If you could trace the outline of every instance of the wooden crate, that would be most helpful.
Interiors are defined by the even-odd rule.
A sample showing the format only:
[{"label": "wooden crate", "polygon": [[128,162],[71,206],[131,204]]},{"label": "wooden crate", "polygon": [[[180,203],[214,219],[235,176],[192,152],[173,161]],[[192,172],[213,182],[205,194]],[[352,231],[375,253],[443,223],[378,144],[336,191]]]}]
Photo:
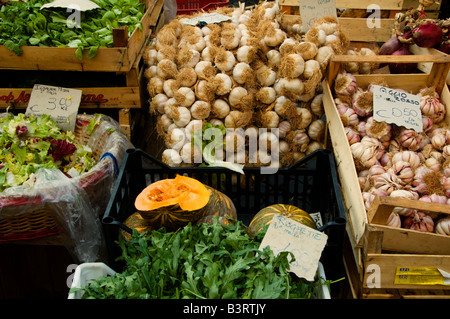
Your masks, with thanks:
[{"label": "wooden crate", "polygon": [[146,6],[146,11],[141,21],[143,27],[142,30],[136,29],[126,41],[120,41],[120,34],[114,40],[121,46],[110,48],[99,48],[96,56],[91,59],[86,58],[88,49],[84,51],[83,60],[79,60],[75,55],[76,48],[27,46],[22,47],[23,53],[19,56],[15,53],[4,46],[0,46],[0,69],[31,70],[45,70],[86,71],[127,72],[132,69],[141,51],[152,31],[152,14],[159,1],[156,0],[145,0]]},{"label": "wooden crate", "polygon": [[[432,48],[429,49],[427,48],[418,47],[417,45],[413,44],[409,46],[410,51],[414,54],[417,55],[446,55],[446,54],[436,49]],[[432,65],[433,64],[429,63],[419,62],[417,68],[418,66],[418,69],[426,73],[430,72]],[[446,83],[450,86],[450,72],[449,72],[446,79]]]},{"label": "wooden crate", "polygon": [[[145,15],[141,20],[144,26],[143,31],[136,30],[128,41],[127,47],[119,48],[99,48],[99,55],[92,59],[84,59],[80,61],[76,58],[72,49],[68,48],[52,48],[30,47],[24,48],[24,53],[29,49],[34,57],[31,61],[26,55],[18,56],[1,50],[8,50],[0,45],[0,105],[0,109],[23,110],[27,108],[33,84],[25,85],[32,82],[40,84],[60,86],[82,90],[82,99],[80,105],[80,110],[85,110],[89,112],[118,113],[109,115],[118,120],[125,134],[130,138],[132,125],[131,110],[146,107],[144,68],[142,54],[149,40],[164,23],[164,0],[155,0],[151,2],[147,2],[148,8]],[[119,61],[112,52],[121,52]],[[29,78],[33,78],[33,81],[26,82]],[[20,81],[24,80],[25,88]]]},{"label": "wooden crate", "polygon": [[[450,214],[450,205],[433,205],[419,201],[384,198],[378,198],[367,213],[364,204],[358,180],[357,173],[348,141],[333,99],[332,90],[335,78],[342,64],[348,62],[375,62],[379,63],[398,62],[421,62],[434,63],[429,73],[417,74],[387,74],[355,75],[358,86],[365,87],[375,79],[382,76],[389,86],[401,88],[416,93],[421,88],[428,86],[435,86],[447,108],[446,122],[450,124],[450,93],[444,79],[450,68],[450,57],[436,55],[413,56],[387,56],[362,57],[346,56],[334,56],[330,62],[328,78],[323,81],[324,94],[323,99],[330,145],[333,149],[336,159],[337,166],[347,210],[347,232],[353,258],[347,258],[346,264],[354,263],[358,274],[355,281],[358,285],[356,297],[388,297],[393,298],[405,296],[425,296],[431,292],[443,295],[436,290],[443,290],[445,295],[449,294],[450,286],[393,285],[396,267],[416,267],[423,266],[440,268],[446,271],[450,271],[450,237],[434,234],[427,234],[382,225],[391,207],[411,207],[424,209],[428,211]],[[371,277],[370,265],[378,265],[381,272],[380,288],[369,288],[368,281]],[[379,291],[388,288],[389,293]]]},{"label": "wooden crate", "polygon": [[[336,0],[336,9],[349,9],[354,10],[354,17],[340,16],[338,19],[343,30],[352,42],[360,42],[369,43],[384,42],[393,36],[395,14],[399,12],[404,12],[412,7],[416,8],[420,5],[418,0],[403,0],[399,1],[383,0],[376,1],[368,0]],[[278,0],[282,12],[288,15],[299,15],[298,0]],[[381,8],[379,26],[375,28],[369,26],[367,16],[373,13],[371,9],[367,12],[368,7],[375,4]],[[440,4],[435,4],[434,5],[424,8],[429,18],[437,18],[439,14]]]}]

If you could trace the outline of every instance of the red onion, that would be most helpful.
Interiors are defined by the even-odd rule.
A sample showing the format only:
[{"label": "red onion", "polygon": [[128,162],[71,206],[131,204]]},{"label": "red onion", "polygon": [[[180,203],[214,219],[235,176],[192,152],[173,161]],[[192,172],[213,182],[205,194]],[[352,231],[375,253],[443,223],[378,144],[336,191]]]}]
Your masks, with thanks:
[{"label": "red onion", "polygon": [[381,46],[379,51],[379,55],[390,55],[394,53],[396,51],[401,48],[402,44],[398,39],[397,36],[394,36],[387,41]]},{"label": "red onion", "polygon": [[[389,65],[389,69],[391,73],[396,74],[412,73],[416,68],[417,64],[415,63],[390,63]],[[412,55],[412,54],[409,50],[407,44],[403,44],[401,48],[396,51],[391,54],[393,55]]]},{"label": "red onion", "polygon": [[420,47],[427,48],[431,48],[437,45],[442,41],[443,33],[442,28],[437,25],[431,22],[432,21],[427,21],[418,27],[413,30],[413,35],[414,43]]},{"label": "red onion", "polygon": [[447,54],[450,54],[450,42],[448,43],[442,43],[436,48],[440,51]]}]

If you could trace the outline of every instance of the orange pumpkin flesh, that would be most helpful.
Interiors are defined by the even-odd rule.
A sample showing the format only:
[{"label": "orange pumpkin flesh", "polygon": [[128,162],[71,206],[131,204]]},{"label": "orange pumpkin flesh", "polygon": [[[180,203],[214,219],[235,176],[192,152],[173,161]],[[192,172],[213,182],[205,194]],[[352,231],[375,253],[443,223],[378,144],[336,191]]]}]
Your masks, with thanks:
[{"label": "orange pumpkin flesh", "polygon": [[210,200],[210,193],[204,184],[192,178],[178,175],[173,179],[167,179],[158,181],[147,186],[137,197],[135,201],[135,206],[141,216],[155,229],[165,226],[167,230],[175,230],[186,225],[190,222],[194,222],[203,217],[206,212],[205,208]]},{"label": "orange pumpkin flesh", "polygon": [[164,207],[176,205],[178,204],[181,209],[185,211],[193,211],[203,207],[209,202],[209,193],[206,187],[200,182],[192,178],[178,175],[173,179],[166,179],[155,182],[146,187],[137,197],[135,201],[135,206],[138,211],[149,211]]}]

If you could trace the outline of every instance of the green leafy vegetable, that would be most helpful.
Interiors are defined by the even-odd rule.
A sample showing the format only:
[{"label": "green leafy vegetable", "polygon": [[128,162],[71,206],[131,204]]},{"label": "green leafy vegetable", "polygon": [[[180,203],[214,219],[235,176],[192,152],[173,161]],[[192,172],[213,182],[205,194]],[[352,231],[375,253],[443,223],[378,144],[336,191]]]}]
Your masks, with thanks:
[{"label": "green leafy vegetable", "polygon": [[49,116],[45,114],[39,117],[33,115],[27,116],[22,112],[15,116],[10,113],[5,116],[0,118],[0,147],[2,151],[0,154],[0,192],[9,187],[24,185],[25,184],[32,187],[34,183],[34,174],[40,168],[50,168],[59,169],[72,176],[83,173],[91,169],[95,164],[95,160],[92,156],[92,150],[87,146],[78,144],[75,140],[75,135],[71,132],[65,132],[60,130],[57,125]]},{"label": "green leafy vegetable", "polygon": [[129,243],[121,238],[118,242],[122,250],[122,255],[119,259],[125,262],[124,270],[112,276],[97,278],[86,287],[71,289],[84,291],[83,298],[116,299],[128,298],[157,299],[175,298],[196,299],[233,298],[317,298],[317,287],[331,282],[318,279],[314,282],[309,282],[289,272],[289,261],[293,255],[287,252],[275,256],[269,247],[259,250],[262,237],[249,238],[245,224],[236,220],[234,225],[222,225],[216,219],[213,224],[188,225],[175,232],[167,232],[164,228],[143,234],[134,231]]},{"label": "green leafy vegetable", "polygon": [[145,3],[135,0],[91,0],[100,6],[100,8],[79,13],[79,21],[73,17],[73,13],[61,8],[47,8],[40,10],[42,5],[53,0],[30,0],[28,1],[11,1],[1,5],[0,14],[0,43],[18,55],[22,54],[22,46],[70,47],[77,48],[76,53],[77,58],[81,60],[83,56],[83,50],[88,48],[87,58],[93,58],[97,53],[99,47],[113,47],[112,29],[123,26],[127,26],[129,36],[136,28],[143,29],[140,20],[145,12]]}]

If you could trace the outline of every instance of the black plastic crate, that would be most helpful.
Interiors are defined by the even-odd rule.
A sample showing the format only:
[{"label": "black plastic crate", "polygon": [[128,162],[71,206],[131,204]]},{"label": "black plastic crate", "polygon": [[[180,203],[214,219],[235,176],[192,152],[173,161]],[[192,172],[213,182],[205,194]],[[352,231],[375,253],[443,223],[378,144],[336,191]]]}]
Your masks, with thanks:
[{"label": "black plastic crate", "polygon": [[136,196],[148,185],[156,181],[167,178],[174,178],[176,174],[190,176],[226,194],[234,203],[239,217],[247,226],[255,214],[261,209],[267,206],[278,203],[294,205],[310,213],[320,212],[323,225],[319,230],[327,234],[328,240],[321,257],[327,279],[335,280],[345,276],[342,263],[342,252],[346,220],[342,194],[339,185],[333,152],[327,149],[323,149],[315,151],[289,167],[281,168],[274,174],[262,174],[260,168],[244,168],[245,176],[224,168],[202,167],[170,167],[140,149],[128,149],[125,155],[122,166],[105,213],[103,219],[105,234],[111,266],[121,268],[115,260],[121,253],[116,243],[119,233],[119,229],[130,231],[123,223],[125,219],[136,211],[134,204]]}]

